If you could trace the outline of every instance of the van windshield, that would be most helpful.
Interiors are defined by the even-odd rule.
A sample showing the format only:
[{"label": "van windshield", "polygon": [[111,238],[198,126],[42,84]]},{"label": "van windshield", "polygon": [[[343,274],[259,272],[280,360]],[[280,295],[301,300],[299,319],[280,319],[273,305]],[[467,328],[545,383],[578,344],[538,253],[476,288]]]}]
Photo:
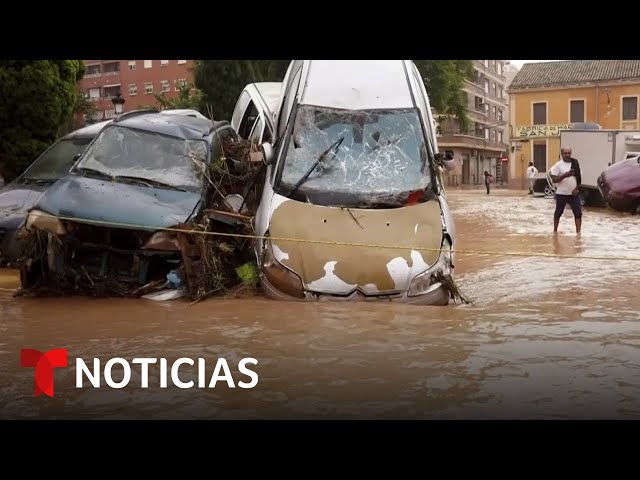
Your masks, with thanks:
[{"label": "van windshield", "polygon": [[430,171],[427,159],[427,152],[418,109],[344,110],[305,105],[299,107],[287,149],[277,190],[293,197],[298,194],[318,203],[328,205],[327,194],[336,194],[340,197],[360,198],[375,203],[377,198],[388,199],[427,188],[430,183]]}]

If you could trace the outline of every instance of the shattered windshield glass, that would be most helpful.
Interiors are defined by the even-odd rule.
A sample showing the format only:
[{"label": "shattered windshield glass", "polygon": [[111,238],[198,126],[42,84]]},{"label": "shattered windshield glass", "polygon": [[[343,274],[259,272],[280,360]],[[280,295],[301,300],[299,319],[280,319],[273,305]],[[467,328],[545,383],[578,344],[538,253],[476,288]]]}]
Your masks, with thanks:
[{"label": "shattered windshield glass", "polygon": [[385,197],[427,188],[430,181],[426,147],[418,111],[413,109],[350,111],[302,105],[298,110],[283,166],[280,185],[290,192],[297,186],[296,191],[305,194],[312,192],[326,192]]},{"label": "shattered windshield glass", "polygon": [[89,148],[81,161],[77,164],[76,168],[96,170],[112,177],[138,177],[180,188],[199,189],[204,185],[202,171],[198,164],[207,159],[207,143],[203,140],[186,140],[156,133],[116,126],[106,128]]}]

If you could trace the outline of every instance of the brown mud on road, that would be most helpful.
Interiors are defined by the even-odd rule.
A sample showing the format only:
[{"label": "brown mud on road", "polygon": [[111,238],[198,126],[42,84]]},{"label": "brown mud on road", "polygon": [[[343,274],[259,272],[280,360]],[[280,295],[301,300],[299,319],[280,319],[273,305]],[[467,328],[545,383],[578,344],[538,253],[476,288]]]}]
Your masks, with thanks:
[{"label": "brown mud on road", "polygon": [[[360,303],[284,303],[262,299],[210,299],[191,305],[187,301],[155,302],[143,299],[13,298],[11,290],[18,286],[16,275],[5,271],[0,277],[0,418],[143,418],[147,419],[234,418],[640,418],[640,294],[637,285],[639,261],[588,259],[601,256],[639,258],[640,218],[601,209],[585,209],[582,236],[576,237],[569,208],[561,220],[560,233],[554,237],[552,227],[553,199],[533,198],[519,192],[492,194],[451,190],[448,197],[458,226],[458,249],[462,251],[572,255],[573,259],[547,256],[457,254],[456,282],[474,304],[437,307]],[[230,388],[224,380],[212,388],[197,388],[197,368],[184,364],[180,371],[181,381],[196,380],[195,388],[159,387],[157,366],[150,366],[149,388],[141,388],[139,366],[133,365],[131,381],[124,389],[92,388],[85,379],[84,389],[75,388],[75,358],[92,359],[151,357],[205,359],[207,383],[220,356],[227,360],[237,388]],[[20,348],[68,348],[70,366],[55,370],[55,397],[33,397],[33,368],[20,368]],[[250,380],[238,371],[238,362],[245,357],[255,358],[259,383],[252,389],[238,388],[238,382]],[[122,378],[122,368],[114,367],[114,377]]]}]

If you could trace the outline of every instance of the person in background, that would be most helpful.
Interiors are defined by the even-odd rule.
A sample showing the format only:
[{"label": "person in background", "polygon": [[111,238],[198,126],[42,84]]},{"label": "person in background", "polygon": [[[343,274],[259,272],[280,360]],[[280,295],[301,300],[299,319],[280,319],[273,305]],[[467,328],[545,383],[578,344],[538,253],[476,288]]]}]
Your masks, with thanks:
[{"label": "person in background", "polygon": [[529,165],[527,169],[527,176],[529,183],[529,195],[533,195],[534,193],[534,186],[536,177],[538,173],[538,169],[534,166],[533,162],[529,162]]},{"label": "person in background", "polygon": [[558,161],[549,171],[552,180],[556,186],[556,207],[554,213],[554,233],[558,231],[559,220],[563,213],[568,202],[574,214],[576,233],[580,234],[581,230],[582,216],[581,202],[579,195],[579,187],[581,183],[581,172],[578,160],[571,156],[572,152],[569,147],[562,147],[561,152],[562,160]]},{"label": "person in background", "polygon": [[484,181],[487,192],[488,195],[490,192],[490,184],[491,184],[493,180],[493,176],[487,171],[485,169],[484,174]]}]

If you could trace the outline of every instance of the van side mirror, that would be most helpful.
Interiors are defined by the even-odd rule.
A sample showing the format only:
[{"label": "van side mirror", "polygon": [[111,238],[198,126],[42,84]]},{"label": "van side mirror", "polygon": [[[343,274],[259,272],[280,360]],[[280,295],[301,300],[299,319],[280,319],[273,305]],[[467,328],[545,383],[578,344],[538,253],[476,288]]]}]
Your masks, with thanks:
[{"label": "van side mirror", "polygon": [[440,152],[436,154],[436,164],[443,167],[446,171],[451,171],[455,168],[454,155],[453,150],[445,150],[445,153]]},{"label": "van side mirror", "polygon": [[275,157],[272,145],[268,142],[264,142],[263,144],[262,142],[260,149],[262,153],[263,159],[264,162],[266,166],[273,164]]}]

